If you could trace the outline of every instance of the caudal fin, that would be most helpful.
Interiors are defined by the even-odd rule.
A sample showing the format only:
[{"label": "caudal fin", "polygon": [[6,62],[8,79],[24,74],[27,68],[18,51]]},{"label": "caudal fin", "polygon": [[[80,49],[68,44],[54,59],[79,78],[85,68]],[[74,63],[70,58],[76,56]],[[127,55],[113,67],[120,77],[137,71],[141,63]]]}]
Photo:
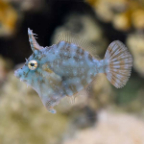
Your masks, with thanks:
[{"label": "caudal fin", "polygon": [[116,88],[120,88],[124,86],[127,82],[129,78],[131,73],[132,65],[133,61],[132,56],[126,47],[123,43],[117,40],[115,41],[114,41],[109,45],[105,55],[105,59],[109,61],[106,74],[107,78]]}]

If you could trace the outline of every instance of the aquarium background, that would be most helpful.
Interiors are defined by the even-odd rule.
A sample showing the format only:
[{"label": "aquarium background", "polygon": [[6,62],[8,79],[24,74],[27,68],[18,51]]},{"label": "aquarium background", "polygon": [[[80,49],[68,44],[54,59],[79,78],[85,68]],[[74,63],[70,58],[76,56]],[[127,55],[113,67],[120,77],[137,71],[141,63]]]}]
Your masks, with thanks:
[{"label": "aquarium background", "polygon": [[[0,144],[143,144],[144,142],[144,57],[144,0],[56,0],[0,0]],[[37,35],[39,44],[43,46],[49,46],[55,43],[60,34],[69,32],[78,35],[85,42],[86,46],[93,45],[89,51],[97,58],[102,59],[108,46],[113,40],[119,40],[126,44],[134,59],[132,73],[130,78],[126,86],[120,89],[116,89],[109,83],[104,74],[99,74],[91,85],[76,96],[76,100],[67,98],[63,99],[60,104],[56,106],[57,114],[50,114],[43,105],[37,93],[31,88],[24,83],[19,81],[14,75],[14,70],[22,66],[26,59],[30,56],[32,52],[29,44],[27,31],[30,27]],[[72,40],[73,35],[70,35]]]}]

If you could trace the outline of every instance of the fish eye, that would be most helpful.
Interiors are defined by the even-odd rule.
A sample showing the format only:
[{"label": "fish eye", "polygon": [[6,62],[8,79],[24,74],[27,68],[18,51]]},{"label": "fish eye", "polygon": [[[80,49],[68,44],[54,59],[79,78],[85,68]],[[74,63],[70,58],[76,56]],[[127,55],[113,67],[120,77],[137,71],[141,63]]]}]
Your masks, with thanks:
[{"label": "fish eye", "polygon": [[28,65],[29,69],[34,70],[37,68],[38,64],[36,60],[33,60],[29,61]]}]

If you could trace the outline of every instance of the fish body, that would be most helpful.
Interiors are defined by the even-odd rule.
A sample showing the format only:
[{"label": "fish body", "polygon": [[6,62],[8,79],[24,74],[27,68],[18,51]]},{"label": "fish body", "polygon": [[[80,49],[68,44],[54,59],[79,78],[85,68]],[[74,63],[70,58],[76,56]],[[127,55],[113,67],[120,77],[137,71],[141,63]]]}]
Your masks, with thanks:
[{"label": "fish body", "polygon": [[105,73],[108,79],[114,86],[118,88],[124,86],[126,83],[130,74],[131,69],[132,65],[132,57],[125,46],[119,41],[115,41],[110,44],[103,60],[99,60],[92,56],[89,52],[84,50],[81,46],[75,43],[68,41],[62,40],[55,44],[49,47],[43,47],[39,45],[35,39],[33,32],[28,28],[29,39],[30,43],[33,53],[26,62],[22,68],[15,71],[15,76],[29,85],[38,93],[43,103],[48,110],[52,113],[57,112],[52,108],[58,104],[61,99],[66,96],[70,97],[74,95],[79,92],[92,82],[98,73]]}]

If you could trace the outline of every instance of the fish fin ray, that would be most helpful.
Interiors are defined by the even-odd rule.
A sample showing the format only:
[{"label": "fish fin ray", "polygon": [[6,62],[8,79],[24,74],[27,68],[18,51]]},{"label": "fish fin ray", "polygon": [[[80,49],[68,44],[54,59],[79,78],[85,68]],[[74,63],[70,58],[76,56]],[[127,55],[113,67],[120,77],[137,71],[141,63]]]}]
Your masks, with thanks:
[{"label": "fish fin ray", "polygon": [[109,61],[106,73],[107,78],[116,88],[120,88],[124,86],[127,82],[131,74],[132,64],[133,66],[133,60],[132,56],[125,45],[121,42],[117,40],[115,41],[114,41],[109,45],[105,55],[105,59],[107,59]]},{"label": "fish fin ray", "polygon": [[97,54],[97,50],[95,46],[91,43],[87,44],[84,39],[82,39],[79,35],[72,33],[68,31],[66,32],[64,32],[55,36],[55,38],[53,39],[57,40],[53,42],[58,44],[60,41],[65,41],[69,43],[73,43],[77,45],[81,48],[85,50],[86,51],[87,51],[94,57],[98,59],[100,59],[98,55]]}]

